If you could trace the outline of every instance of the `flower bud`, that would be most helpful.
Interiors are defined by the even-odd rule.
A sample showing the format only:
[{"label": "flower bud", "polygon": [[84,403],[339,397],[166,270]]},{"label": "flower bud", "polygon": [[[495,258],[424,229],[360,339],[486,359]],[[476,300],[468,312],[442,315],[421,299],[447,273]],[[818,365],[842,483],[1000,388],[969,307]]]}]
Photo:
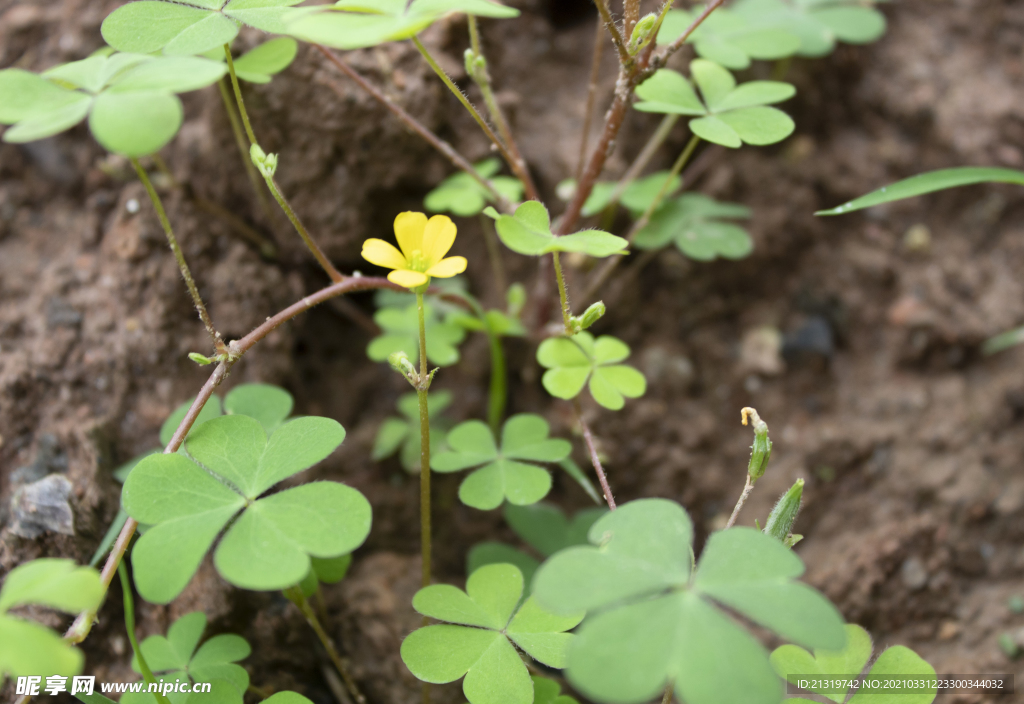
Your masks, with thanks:
[{"label": "flower bud", "polygon": [[196,352],[191,352],[188,356],[190,360],[202,366],[205,366],[213,363],[214,359],[207,357],[206,356]]},{"label": "flower bud", "polygon": [[634,28],[627,47],[630,55],[634,55],[642,48],[649,44],[652,38],[652,34],[658,18],[656,14],[650,13],[638,21]]},{"label": "flower bud", "polygon": [[756,481],[764,474],[770,458],[772,443],[768,436],[768,426],[760,418],[755,409],[748,407],[741,410],[742,423],[748,425],[748,416],[752,421],[755,436],[748,468],[748,472],[752,481]]},{"label": "flower bud", "polygon": [[602,301],[598,301],[587,308],[580,318],[581,329],[585,330],[598,321],[606,312],[606,308]]},{"label": "flower bud", "polygon": [[403,351],[391,353],[388,357],[388,362],[394,370],[410,378],[417,377],[417,373],[415,367],[410,360],[407,354]]},{"label": "flower bud", "polygon": [[477,83],[490,81],[487,72],[487,62],[485,56],[476,54],[471,47],[464,51],[464,64],[467,74]]},{"label": "flower bud", "polygon": [[801,505],[804,480],[799,478],[790,489],[781,497],[772,510],[766,522],[763,532],[779,540],[791,548],[803,536],[792,536],[791,531]]},{"label": "flower bud", "polygon": [[266,154],[258,144],[252,144],[250,150],[250,156],[253,163],[265,178],[270,178],[274,176],[277,166],[277,154]]}]

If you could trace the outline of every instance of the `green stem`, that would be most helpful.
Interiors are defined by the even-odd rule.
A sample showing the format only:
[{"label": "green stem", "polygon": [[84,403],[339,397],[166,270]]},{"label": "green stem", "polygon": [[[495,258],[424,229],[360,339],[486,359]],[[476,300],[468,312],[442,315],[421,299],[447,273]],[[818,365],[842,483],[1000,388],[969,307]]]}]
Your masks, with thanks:
[{"label": "green stem", "polygon": [[568,296],[558,252],[552,252],[552,259],[558,287],[561,308],[566,334],[572,336],[571,315],[571,310],[568,300]]},{"label": "green stem", "polygon": [[335,283],[342,281],[344,277],[333,265],[310,235],[301,221],[286,199],[272,176],[264,174],[264,179],[273,196],[314,257],[330,278]]},{"label": "green stem", "polygon": [[257,143],[247,112],[241,92],[233,61],[229,44],[224,44],[224,48],[227,65],[236,101],[246,134],[251,145]]},{"label": "green stem", "polygon": [[491,372],[488,411],[488,423],[496,439],[499,436],[507,400],[507,367],[500,335],[496,334],[490,326],[485,312],[480,304],[472,297],[466,295],[459,297],[470,305],[483,326],[483,330],[488,338],[491,356]]},{"label": "green stem", "polygon": [[431,581],[431,519],[430,458],[430,436],[428,398],[430,379],[427,370],[425,321],[425,311],[422,291],[416,291],[417,299],[419,334],[420,380],[417,387],[420,423],[421,457],[420,485],[421,489],[421,546],[422,568],[422,587],[430,586]]},{"label": "green stem", "polygon": [[216,351],[220,353],[223,346],[220,335],[215,328],[193,278],[191,272],[176,238],[160,198],[152,184],[146,172],[135,157],[130,160],[140,180],[143,184],[156,211],[166,237],[200,318],[212,340]]},{"label": "green stem", "polygon": [[225,80],[222,79],[217,83],[222,99],[242,161],[245,167],[248,177],[255,192],[269,224],[274,224],[273,212],[265,193],[259,183],[259,176],[253,164],[246,146],[246,136],[233,103]]},{"label": "green stem", "polygon": [[330,659],[344,682],[347,689],[357,704],[366,704],[366,699],[357,686],[347,667],[345,662],[336,648],[332,640],[324,630],[315,612],[302,592],[301,588],[296,585],[283,591],[284,595],[299,609],[327,652]]},{"label": "green stem", "polygon": [[527,199],[537,199],[537,194],[530,177],[521,159],[516,159],[503,142],[487,123],[483,117],[437,62],[418,38],[414,36],[411,40],[436,74],[471,115],[504,158],[515,175],[522,182],[527,190]]},{"label": "green stem", "polygon": [[[158,683],[141,650],[135,634],[135,623],[133,597],[125,565],[122,561],[117,568],[122,586],[125,623],[128,637],[140,670],[146,683],[150,685],[157,685]],[[161,704],[170,704],[169,699],[159,690],[153,693]]]}]

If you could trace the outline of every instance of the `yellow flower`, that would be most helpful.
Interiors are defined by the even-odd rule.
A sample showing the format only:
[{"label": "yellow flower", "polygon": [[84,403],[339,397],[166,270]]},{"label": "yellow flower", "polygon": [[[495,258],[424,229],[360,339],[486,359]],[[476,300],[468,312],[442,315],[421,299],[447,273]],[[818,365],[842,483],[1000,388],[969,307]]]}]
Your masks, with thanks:
[{"label": "yellow flower", "polygon": [[362,251],[363,258],[376,265],[394,270],[387,277],[391,282],[409,288],[417,288],[428,283],[431,277],[449,278],[465,271],[468,261],[462,256],[443,258],[452,247],[457,231],[456,226],[447,216],[435,215],[428,220],[425,214],[416,212],[402,212],[396,218],[394,224],[396,238],[401,251],[386,241],[374,238],[365,240]]}]

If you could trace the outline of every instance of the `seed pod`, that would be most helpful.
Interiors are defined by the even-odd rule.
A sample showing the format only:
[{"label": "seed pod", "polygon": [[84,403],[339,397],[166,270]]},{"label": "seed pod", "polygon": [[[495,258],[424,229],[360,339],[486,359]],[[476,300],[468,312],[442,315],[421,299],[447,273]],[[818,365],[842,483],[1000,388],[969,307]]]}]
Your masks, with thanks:
[{"label": "seed pod", "polygon": [[801,505],[804,480],[799,478],[794,484],[778,501],[767,519],[763,532],[779,540],[791,548],[798,540],[791,540],[791,531]]},{"label": "seed pod", "polygon": [[748,468],[749,475],[754,483],[764,474],[770,458],[772,443],[768,436],[768,426],[760,418],[756,410],[747,406],[741,412],[743,425],[747,425],[749,417],[752,421],[755,436]]},{"label": "seed pod", "polygon": [[587,308],[580,318],[581,329],[585,330],[598,321],[606,313],[606,308],[602,301],[598,301]]}]

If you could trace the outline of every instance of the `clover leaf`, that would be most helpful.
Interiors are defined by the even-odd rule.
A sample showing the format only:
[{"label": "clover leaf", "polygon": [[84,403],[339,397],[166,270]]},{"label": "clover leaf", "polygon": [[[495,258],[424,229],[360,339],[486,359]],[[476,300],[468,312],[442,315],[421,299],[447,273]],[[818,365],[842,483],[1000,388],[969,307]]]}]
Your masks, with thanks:
[{"label": "clover leaf", "polygon": [[387,42],[411,38],[441,18],[454,13],[464,13],[482,17],[507,18],[518,16],[519,11],[490,0],[376,0],[370,4],[365,0],[340,0],[333,5],[305,8],[293,12],[290,18],[288,33],[302,40],[341,49],[365,48]]},{"label": "clover leaf", "polygon": [[70,677],[80,673],[85,659],[81,651],[41,624],[8,613],[12,608],[31,604],[55,609],[66,613],[75,614],[85,610],[95,610],[102,601],[105,591],[98,573],[90,567],[80,567],[68,559],[43,558],[24,563],[8,573],[0,591],[0,687],[8,673],[14,677],[60,675]]},{"label": "clover leaf", "polygon": [[752,25],[766,29],[783,29],[798,36],[800,40],[799,56],[810,57],[824,57],[833,50],[837,41],[855,44],[865,44],[875,41],[885,33],[886,21],[884,15],[873,7],[875,0],[739,0],[733,7],[733,12],[747,18]]},{"label": "clover leaf", "polygon": [[[693,44],[698,55],[733,70],[748,69],[752,59],[763,60],[776,60],[795,55],[801,46],[801,39],[783,26],[764,26],[747,16],[726,9],[718,8],[701,23],[687,39],[687,43]],[[697,7],[692,10],[672,10],[666,15],[658,36],[658,44],[670,44],[684,32],[705,8]]]},{"label": "clover leaf", "polygon": [[719,256],[730,259],[740,259],[750,254],[753,246],[749,235],[742,227],[723,220],[750,217],[750,210],[742,205],[720,202],[700,194],[687,193],[666,202],[653,214],[648,224],[636,235],[635,243],[638,248],[648,250],[661,248],[673,241],[679,250],[689,258],[701,261],[710,261]]},{"label": "clover leaf", "polygon": [[101,26],[102,36],[109,45],[121,51],[148,54],[160,51],[168,55],[191,55],[200,54],[230,43],[237,35],[242,23],[270,33],[285,33],[284,15],[301,0],[184,0],[177,2],[158,0],[141,0],[123,5],[106,17]]},{"label": "clover leaf", "polygon": [[[372,361],[385,362],[390,354],[401,351],[406,353],[413,364],[417,364],[419,355],[419,336],[417,303],[404,308],[385,308],[378,310],[374,317],[375,322],[383,329],[383,333],[369,342],[367,354]],[[426,354],[429,362],[439,366],[451,366],[459,361],[459,352],[457,346],[465,339],[465,330],[460,326],[440,320],[433,305],[425,303]]]},{"label": "clover leaf", "polygon": [[766,106],[787,100],[795,94],[795,88],[791,84],[774,81],[751,81],[738,86],[730,72],[718,64],[704,59],[694,59],[690,65],[691,76],[700,90],[700,98],[687,78],[670,69],[661,69],[637,88],[636,94],[641,101],[633,106],[639,111],[699,116],[689,122],[690,129],[697,136],[710,142],[737,149],[743,143],[754,145],[775,144],[790,135],[796,129],[792,119],[782,111]]},{"label": "clover leaf", "polygon": [[319,583],[334,584],[341,581],[347,574],[352,562],[352,556],[350,553],[333,558],[323,558],[311,557],[311,569],[307,575],[299,584],[304,596],[310,598],[316,591]]},{"label": "clover leaf", "polygon": [[345,430],[331,418],[301,417],[279,426],[269,437],[258,420],[245,415],[229,415],[211,419],[194,429],[185,442],[188,457],[177,453],[147,456],[130,474],[124,486],[122,499],[125,510],[137,521],[153,526],[136,543],[132,557],[137,588],[142,596],[153,603],[167,603],[181,593],[219,533],[231,522],[214,555],[214,565],[226,580],[245,589],[274,590],[297,584],[310,570],[310,557],[335,557],[352,551],[366,539],[370,524],[370,506],[361,493],[342,484],[320,480],[259,498],[269,488],[326,458],[345,438]]},{"label": "clover leaf", "polygon": [[629,243],[624,239],[600,230],[592,229],[558,237],[551,232],[549,214],[546,207],[538,201],[527,201],[518,207],[513,216],[499,214],[490,206],[482,212],[496,220],[496,229],[502,242],[513,251],[524,255],[537,256],[552,252],[581,252],[593,257],[605,257],[624,252]]},{"label": "clover leaf", "polygon": [[[780,676],[795,684],[801,678],[816,684],[824,684],[823,680],[851,680],[860,676],[872,653],[872,641],[865,629],[853,624],[846,624],[847,643],[844,649],[831,651],[816,649],[813,655],[799,646],[787,644],[775,649],[770,656],[771,665]],[[867,678],[876,680],[909,678],[933,681],[936,675],[933,667],[908,648],[898,645],[887,648],[873,664]],[[863,704],[870,701],[885,704],[931,704],[938,691],[934,688],[886,690],[862,686],[849,700],[849,704]],[[840,704],[849,696],[847,688],[831,689],[818,686],[809,690]],[[785,702],[808,702],[812,700],[792,697]]]},{"label": "clover leaf", "polygon": [[137,54],[111,54],[101,51],[85,59],[54,67],[39,75],[15,68],[0,70],[0,94],[5,95],[0,111],[0,124],[14,125],[4,133],[4,141],[17,143],[28,142],[55,135],[73,127],[87,117],[92,134],[102,146],[112,152],[131,157],[145,156],[156,152],[171,140],[183,122],[182,104],[175,94],[196,90],[216,82],[227,70],[222,64],[197,57],[154,57]]},{"label": "clover leaf", "polygon": [[[659,195],[671,172],[662,170],[633,181],[622,193],[619,201],[635,215],[642,214]],[[618,184],[617,182],[596,182],[581,211],[584,216],[596,215],[609,206]],[[558,190],[568,195],[575,192],[576,184],[575,179],[568,179],[559,184]],[[682,184],[682,179],[676,174],[665,190],[665,195],[670,195],[678,190]]]},{"label": "clover leaf", "polygon": [[819,592],[795,580],[805,569],[799,558],[781,543],[753,528],[741,527],[712,533],[691,576],[693,525],[684,508],[666,499],[643,499],[627,503],[597,521],[589,531],[590,546],[570,548],[557,553],[541,566],[534,580],[534,597],[542,607],[561,614],[585,608],[588,614],[568,654],[567,669],[568,680],[584,695],[623,704],[644,702],[659,694],[670,681],[680,700],[692,704],[717,704],[728,700],[751,704],[777,704],[783,691],[761,643],[719,608],[721,604],[785,638],[811,647],[842,648],[845,641],[844,623],[833,605]]},{"label": "clover leaf", "polygon": [[573,697],[565,694],[561,694],[561,687],[556,681],[538,676],[532,676],[534,687],[534,704],[578,704],[577,700]]},{"label": "clover leaf", "polygon": [[[228,701],[240,702],[249,685],[249,675],[245,669],[236,662],[250,656],[251,648],[245,638],[232,634],[223,634],[212,637],[199,646],[207,621],[203,612],[191,612],[180,617],[168,629],[167,636],[153,635],[141,642],[140,649],[146,662],[159,681],[226,682],[232,689],[225,691]],[[147,704],[157,701],[152,693],[128,693],[121,697],[122,704]],[[188,693],[170,692],[166,695],[172,704],[182,704],[191,697]],[[132,670],[141,674],[138,658],[132,657]]]},{"label": "clover leaf", "polygon": [[[465,217],[479,214],[488,203],[493,201],[490,194],[476,179],[464,172],[458,172],[442,181],[438,186],[427,194],[424,200],[425,208],[431,212],[450,212],[455,215]],[[493,158],[485,160],[474,165],[474,170],[482,177],[490,180],[496,191],[514,203],[520,201],[523,195],[523,185],[517,178],[506,176],[495,176],[500,169],[500,161]]]},{"label": "clover leaf", "polygon": [[[560,508],[545,502],[524,506],[506,504],[504,508],[505,520],[517,535],[540,555],[547,557],[564,548],[587,543],[587,534],[593,523],[606,513],[606,509],[600,508],[583,509],[570,520]],[[488,541],[475,545],[467,557],[467,572],[471,574],[484,565],[505,562],[514,564],[522,571],[529,594],[533,576],[540,564],[533,556],[503,543]]]},{"label": "clover leaf", "polygon": [[547,495],[551,487],[550,473],[532,462],[556,462],[566,457],[572,451],[569,441],[549,438],[549,425],[542,417],[532,414],[518,414],[508,419],[503,426],[500,449],[487,425],[477,420],[467,421],[457,426],[448,434],[447,441],[451,449],[432,457],[431,466],[434,471],[447,473],[475,467],[480,467],[465,478],[460,486],[459,496],[464,504],[483,510],[496,509],[506,498],[510,503],[521,505],[535,503]]},{"label": "clover leaf", "polygon": [[548,667],[564,668],[566,652],[573,636],[564,632],[575,627],[583,617],[582,612],[558,615],[546,611],[531,597],[519,606],[523,593],[523,578],[519,569],[510,563],[484,566],[469,576],[465,592],[450,585],[433,585],[422,589],[414,596],[413,606],[419,613],[447,623],[427,626],[413,632],[402,643],[401,656],[409,670],[420,680],[433,683],[448,683],[464,677],[463,690],[470,704],[533,704],[535,696],[535,685],[516,648]]},{"label": "clover leaf", "polygon": [[[263,43],[233,60],[236,78],[252,83],[263,84],[269,83],[274,75],[278,74],[290,65],[297,54],[297,42],[289,37],[279,37]],[[203,53],[204,57],[225,63],[225,54],[223,48],[219,46]]]},{"label": "clover leaf", "polygon": [[[290,414],[294,404],[292,396],[282,388],[267,384],[249,383],[236,386],[225,398],[223,404],[218,396],[212,395],[201,410],[192,427],[193,431],[204,422],[213,418],[219,417],[225,413],[232,415],[246,415],[254,418],[260,422],[266,432],[273,432]],[[174,433],[186,415],[195,399],[189,399],[178,406],[161,426],[160,435],[160,443],[165,446],[170,443]]]},{"label": "clover leaf", "polygon": [[589,379],[589,390],[594,399],[601,405],[612,410],[620,410],[624,405],[624,397],[637,398],[645,393],[646,381],[643,375],[633,367],[619,363],[630,355],[630,348],[619,339],[606,335],[595,339],[590,333],[581,332],[571,337],[560,337],[550,338],[541,343],[537,352],[537,361],[548,370],[542,377],[543,386],[553,396],[565,399],[572,399],[580,393]]},{"label": "clover leaf", "polygon": [[[404,418],[391,417],[384,420],[379,429],[371,454],[371,459],[378,461],[391,456],[401,448],[399,454],[401,463],[405,470],[411,473],[418,473],[420,469],[421,438],[419,430],[419,415],[418,398],[416,393],[408,393],[400,397],[397,404],[398,409]],[[435,418],[451,404],[452,396],[450,391],[443,390],[428,394],[428,413],[431,420],[430,427],[430,451],[432,456],[438,453],[444,445],[449,424]]]}]

